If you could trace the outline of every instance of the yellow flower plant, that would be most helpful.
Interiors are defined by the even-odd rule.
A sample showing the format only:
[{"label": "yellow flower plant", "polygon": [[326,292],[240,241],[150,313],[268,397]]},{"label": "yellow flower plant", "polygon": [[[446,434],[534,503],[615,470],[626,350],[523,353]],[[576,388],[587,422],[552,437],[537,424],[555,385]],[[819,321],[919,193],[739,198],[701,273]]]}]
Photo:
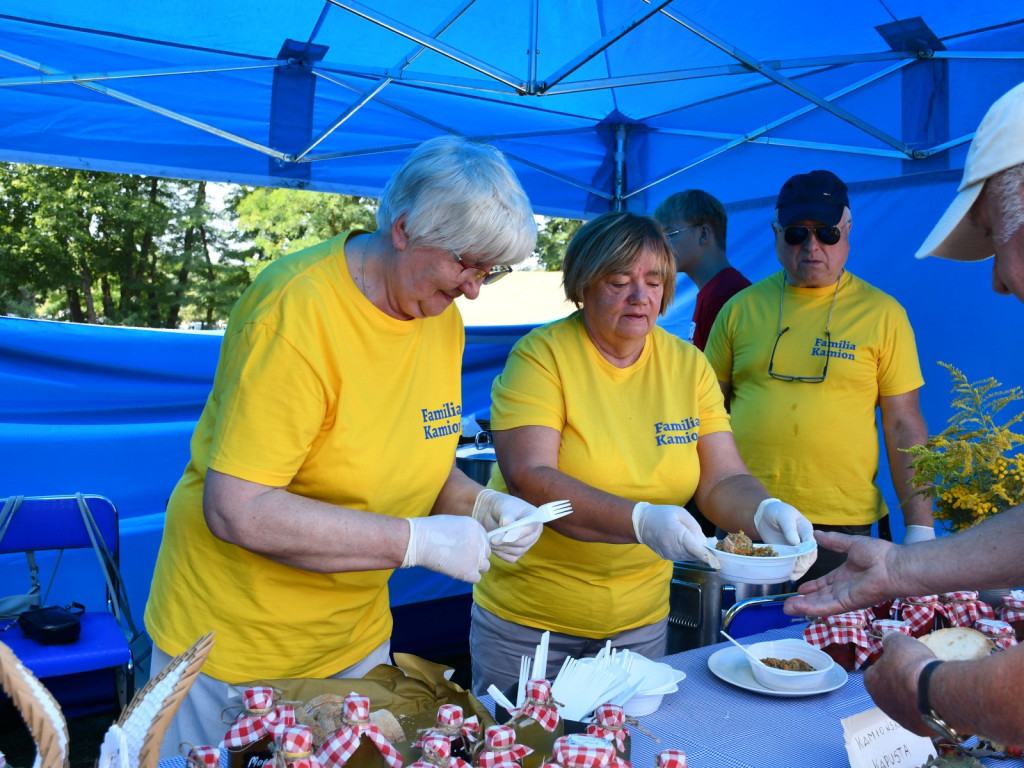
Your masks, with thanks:
[{"label": "yellow flower plant", "polygon": [[971,383],[960,370],[951,365],[939,362],[953,376],[953,407],[955,412],[942,432],[929,438],[925,444],[906,449],[913,456],[912,465],[915,469],[913,483],[918,493],[935,499],[935,518],[950,532],[963,530],[1024,501],[1024,454],[1017,450],[1024,442],[1024,437],[1009,428],[1024,418],[1024,412],[1017,413],[1000,426],[995,422],[999,412],[1012,402],[1024,400],[1024,391],[1019,387],[1001,389],[1002,385],[992,377]]}]

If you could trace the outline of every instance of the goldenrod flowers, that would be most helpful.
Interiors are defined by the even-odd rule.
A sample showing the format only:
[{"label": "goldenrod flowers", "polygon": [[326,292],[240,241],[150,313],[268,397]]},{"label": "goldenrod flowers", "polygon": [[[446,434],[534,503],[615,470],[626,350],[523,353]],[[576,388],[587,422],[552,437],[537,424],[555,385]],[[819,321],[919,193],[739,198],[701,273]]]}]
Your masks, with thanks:
[{"label": "goldenrod flowers", "polygon": [[923,445],[910,448],[915,475],[913,482],[919,493],[932,497],[935,501],[935,516],[946,529],[955,532],[972,526],[987,518],[1024,501],[1024,453],[1015,452],[1024,442],[1024,436],[1011,431],[1009,427],[1024,419],[1024,412],[1018,413],[1001,425],[997,425],[996,418],[1000,411],[1012,402],[1024,400],[1024,391],[1019,387],[1000,389],[1001,383],[991,377],[971,384],[962,372],[950,365],[939,362],[953,377],[953,407],[955,411],[946,428]]}]

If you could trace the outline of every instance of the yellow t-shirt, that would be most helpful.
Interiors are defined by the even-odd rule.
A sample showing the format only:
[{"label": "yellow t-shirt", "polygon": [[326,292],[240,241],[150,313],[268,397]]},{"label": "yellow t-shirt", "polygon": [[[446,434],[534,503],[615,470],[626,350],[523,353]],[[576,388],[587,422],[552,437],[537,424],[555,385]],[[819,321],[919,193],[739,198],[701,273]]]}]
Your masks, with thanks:
[{"label": "yellow t-shirt", "polygon": [[[732,427],[741,456],[753,475],[762,481],[771,494],[795,506],[815,524],[867,525],[886,515],[886,506],[876,480],[879,456],[875,411],[880,397],[908,393],[923,385],[913,332],[903,308],[891,297],[846,271],[841,275],[837,294],[835,285],[819,288],[798,288],[785,284],[782,327],[790,327],[778,340],[773,369],[776,374],[819,377],[828,359],[826,378],[820,383],[781,381],[768,376],[769,360],[779,331],[779,305],[784,273],[779,272],[751,286],[726,304],[715,323],[705,351],[720,380],[732,383]],[[830,328],[831,344],[827,359],[824,329],[835,294]]]},{"label": "yellow t-shirt", "polygon": [[[729,430],[729,420],[715,376],[700,350],[657,327],[652,331],[637,362],[623,370],[608,363],[593,346],[578,313],[533,331],[518,342],[492,389],[491,424],[496,431],[524,426],[546,426],[560,431],[559,470],[592,486],[634,500],[683,505],[691,498],[700,476],[696,447],[699,436]],[[601,638],[660,620],[667,615],[672,563],[659,558],[647,546],[581,542],[545,529],[539,541],[513,565],[492,556],[491,567],[474,590],[474,601],[504,619],[524,625],[589,638]],[[496,468],[489,485],[504,491],[505,484]]]},{"label": "yellow t-shirt", "polygon": [[391,635],[387,582],[391,570],[322,574],[289,567],[213,537],[202,512],[203,481],[207,468],[333,504],[402,517],[427,516],[451,470],[461,422],[460,370],[464,339],[461,316],[454,307],[433,318],[403,322],[382,314],[357,289],[347,269],[343,248],[347,234],[275,261],[260,274],[236,305],[229,320],[212,390],[191,441],[191,459],[169,502],[164,533],[145,619],[147,628],[157,645],[174,656],[211,629],[217,638],[203,672],[230,683],[260,678],[326,677],[358,661]]}]

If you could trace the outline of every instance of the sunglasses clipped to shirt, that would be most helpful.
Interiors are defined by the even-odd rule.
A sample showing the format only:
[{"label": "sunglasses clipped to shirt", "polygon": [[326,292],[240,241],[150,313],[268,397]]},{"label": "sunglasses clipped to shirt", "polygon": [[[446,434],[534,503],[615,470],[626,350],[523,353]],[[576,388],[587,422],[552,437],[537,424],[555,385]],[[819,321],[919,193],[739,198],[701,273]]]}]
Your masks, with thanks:
[{"label": "sunglasses clipped to shirt", "polygon": [[796,225],[783,228],[784,239],[787,244],[794,246],[803,244],[813,231],[815,237],[821,244],[831,246],[839,242],[842,230],[840,226],[827,226],[811,227]]}]

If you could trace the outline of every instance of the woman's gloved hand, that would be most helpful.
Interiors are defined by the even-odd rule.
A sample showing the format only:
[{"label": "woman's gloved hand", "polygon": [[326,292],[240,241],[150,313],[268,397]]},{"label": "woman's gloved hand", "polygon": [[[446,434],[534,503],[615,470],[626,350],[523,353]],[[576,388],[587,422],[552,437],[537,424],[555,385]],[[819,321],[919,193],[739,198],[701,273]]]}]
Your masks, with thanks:
[{"label": "woman's gloved hand", "polygon": [[683,507],[672,505],[653,505],[646,502],[639,502],[633,507],[632,518],[634,531],[638,542],[649,547],[658,555],[664,559],[673,561],[684,560],[692,560],[701,561],[715,568],[720,568],[720,564],[716,556],[705,547],[706,539],[698,523]]},{"label": "woman's gloved hand", "polygon": [[903,545],[924,541],[933,540],[935,536],[934,526],[911,525],[907,525],[902,543]]},{"label": "woman's gloved hand", "polygon": [[[774,498],[767,498],[760,503],[754,517],[755,527],[762,541],[768,544],[786,544],[795,546],[805,541],[814,542],[812,523],[808,520],[793,506]],[[791,580],[797,580],[806,573],[816,560],[818,554],[817,545],[811,552],[800,555],[796,558],[791,576]]]},{"label": "woman's gloved hand", "polygon": [[490,547],[484,530],[477,521],[465,516],[449,515],[432,515],[424,518],[408,518],[410,533],[402,568],[421,566],[469,583],[477,583],[489,568]]},{"label": "woman's gloved hand", "polygon": [[760,502],[754,517],[754,525],[762,541],[767,544],[786,544],[795,546],[804,541],[813,541],[813,525],[796,508],[775,498],[767,498]]},{"label": "woman's gloved hand", "polygon": [[[476,497],[472,517],[488,531],[510,524],[536,511],[536,507],[519,498],[490,489],[485,487]],[[540,537],[544,526],[540,523],[535,523],[507,531],[502,537],[490,539],[491,551],[501,559],[511,564],[520,558]]]}]

